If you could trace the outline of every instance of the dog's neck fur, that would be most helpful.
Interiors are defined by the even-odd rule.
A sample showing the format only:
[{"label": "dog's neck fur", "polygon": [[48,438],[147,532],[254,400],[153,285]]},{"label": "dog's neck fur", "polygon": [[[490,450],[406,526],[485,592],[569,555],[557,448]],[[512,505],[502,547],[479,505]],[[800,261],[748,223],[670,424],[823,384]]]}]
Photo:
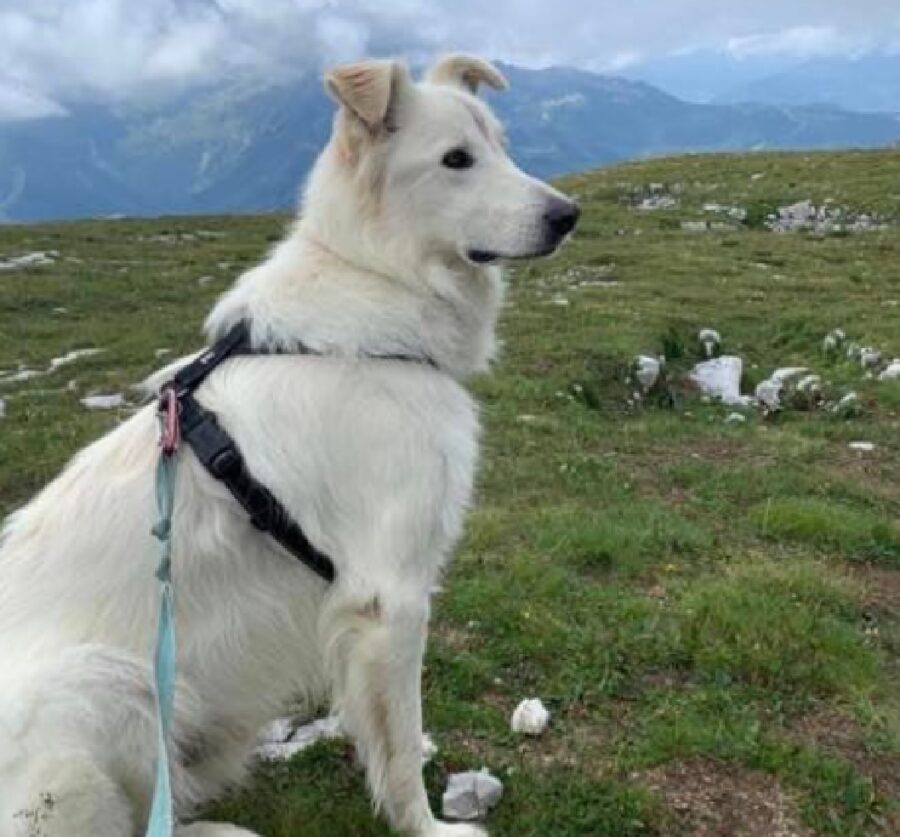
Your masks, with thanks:
[{"label": "dog's neck fur", "polygon": [[241,319],[250,322],[252,343],[258,348],[291,352],[301,345],[320,353],[344,357],[403,355],[427,361],[459,379],[486,369],[495,352],[495,325],[502,298],[503,283],[498,267],[475,267],[458,258],[441,259],[414,251],[412,242],[387,235],[368,201],[372,200],[349,175],[333,142],[314,168],[307,190],[303,216],[263,263],[247,272],[219,301],[205,322],[209,340],[216,341]]}]

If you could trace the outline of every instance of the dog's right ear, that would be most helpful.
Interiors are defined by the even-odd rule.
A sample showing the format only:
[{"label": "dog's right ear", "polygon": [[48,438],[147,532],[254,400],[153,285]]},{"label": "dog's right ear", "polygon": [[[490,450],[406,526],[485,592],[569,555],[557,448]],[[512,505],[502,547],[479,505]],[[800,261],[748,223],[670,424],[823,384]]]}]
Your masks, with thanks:
[{"label": "dog's right ear", "polygon": [[393,118],[397,103],[406,85],[411,82],[405,66],[399,62],[387,60],[372,60],[337,67],[326,73],[324,80],[326,90],[350,114],[363,123],[372,134],[384,127],[390,130],[395,127]]},{"label": "dog's right ear", "polygon": [[426,81],[435,84],[448,84],[460,86],[474,95],[481,84],[486,84],[496,90],[505,90],[508,86],[508,82],[501,72],[491,63],[478,57],[464,54],[452,54],[441,57],[433,67],[426,73]]}]

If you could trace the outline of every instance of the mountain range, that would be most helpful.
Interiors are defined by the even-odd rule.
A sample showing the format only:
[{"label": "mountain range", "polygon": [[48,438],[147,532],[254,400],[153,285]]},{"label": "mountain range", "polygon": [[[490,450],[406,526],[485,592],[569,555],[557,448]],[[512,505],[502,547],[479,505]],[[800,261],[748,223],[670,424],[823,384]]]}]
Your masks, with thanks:
[{"label": "mountain range", "polygon": [[834,56],[811,58],[758,79],[737,85],[713,98],[719,103],[752,101],[761,103],[793,105],[814,102],[860,112],[889,112],[900,113],[900,55],[872,53],[858,56]]},{"label": "mountain range", "polygon": [[[230,80],[158,101],[123,103],[67,102],[65,115],[0,124],[0,220],[19,221],[113,215],[257,211],[292,207],[299,185],[329,133],[333,109],[317,78],[308,77],[276,84]],[[900,140],[900,118],[894,113],[855,113],[831,105],[687,103],[645,82],[563,68],[532,70],[503,65],[511,90],[490,96],[491,103],[506,123],[513,157],[526,169],[540,176],[552,176],[630,158],[686,151],[789,148],[871,147],[895,144]]]},{"label": "mountain range", "polygon": [[692,102],[726,104],[752,102],[760,104],[795,105],[823,104],[857,112],[881,112],[900,113],[900,53],[873,51],[860,54],[801,57],[768,53],[741,55],[719,50],[696,50],[651,58],[622,70],[626,77],[654,85],[675,96]]}]

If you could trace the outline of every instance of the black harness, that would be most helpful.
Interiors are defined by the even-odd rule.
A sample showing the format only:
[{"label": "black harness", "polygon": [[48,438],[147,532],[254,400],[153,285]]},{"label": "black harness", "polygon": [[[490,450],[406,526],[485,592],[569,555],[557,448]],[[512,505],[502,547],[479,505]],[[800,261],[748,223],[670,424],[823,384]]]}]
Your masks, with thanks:
[{"label": "black harness", "polygon": [[[336,576],[333,561],[313,545],[276,497],[250,473],[235,441],[219,424],[216,415],[202,406],[192,394],[220,364],[233,356],[273,354],[268,351],[254,349],[251,345],[248,325],[242,321],[196,359],[184,367],[160,389],[160,408],[164,410],[168,399],[174,398],[177,404],[177,418],[181,437],[190,447],[199,461],[210,475],[225,486],[248,514],[253,526],[271,537],[290,553],[327,582],[332,582]],[[398,354],[368,356],[376,359],[416,361],[436,365],[430,359]],[[293,353],[316,355],[321,354],[301,345]]]}]

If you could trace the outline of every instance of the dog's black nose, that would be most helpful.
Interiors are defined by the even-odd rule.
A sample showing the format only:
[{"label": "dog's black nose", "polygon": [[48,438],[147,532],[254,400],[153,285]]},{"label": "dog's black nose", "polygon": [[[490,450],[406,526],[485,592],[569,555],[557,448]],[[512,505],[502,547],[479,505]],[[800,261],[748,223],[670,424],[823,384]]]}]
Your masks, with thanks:
[{"label": "dog's black nose", "polygon": [[574,201],[566,200],[555,200],[544,214],[544,219],[555,236],[560,239],[566,235],[574,229],[580,215],[580,208]]}]

